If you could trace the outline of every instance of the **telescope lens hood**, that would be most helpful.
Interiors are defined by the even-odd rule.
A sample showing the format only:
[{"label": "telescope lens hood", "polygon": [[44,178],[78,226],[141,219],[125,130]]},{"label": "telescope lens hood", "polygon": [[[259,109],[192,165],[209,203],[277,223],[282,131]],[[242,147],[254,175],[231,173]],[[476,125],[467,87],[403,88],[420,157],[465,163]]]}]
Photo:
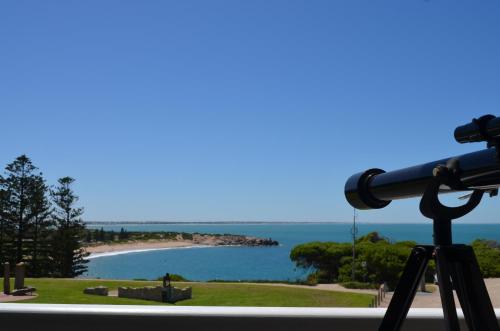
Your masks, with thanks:
[{"label": "telescope lens hood", "polygon": [[386,172],[383,170],[375,168],[366,171],[358,173],[350,177],[346,183],[345,188],[345,195],[347,200],[354,208],[362,210],[371,209],[380,209],[385,207],[392,201],[383,201],[376,198],[371,194],[369,189],[372,178],[377,175],[384,173]]}]

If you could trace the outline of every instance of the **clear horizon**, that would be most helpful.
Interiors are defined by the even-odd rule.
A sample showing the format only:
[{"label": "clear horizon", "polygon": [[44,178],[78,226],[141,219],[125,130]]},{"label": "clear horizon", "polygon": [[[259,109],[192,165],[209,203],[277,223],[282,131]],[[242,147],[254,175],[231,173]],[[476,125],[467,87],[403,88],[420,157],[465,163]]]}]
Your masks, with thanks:
[{"label": "clear horizon", "polygon": [[[154,220],[261,221],[352,220],[352,209],[343,196],[344,183],[351,174],[373,167],[393,170],[485,148],[484,144],[460,145],[453,140],[454,128],[486,113],[500,115],[500,42],[500,2],[489,0],[479,3],[458,3],[451,1],[414,1],[354,2],[262,0],[249,2],[215,1],[90,1],[83,2],[35,1],[0,3],[0,73],[0,117],[4,142],[0,148],[0,168],[26,153],[52,186],[62,176],[74,177],[80,205],[85,208],[84,220]],[[428,223],[418,211],[418,199],[393,202],[382,210],[360,211],[360,223]],[[459,223],[499,223],[500,198],[486,199]],[[456,195],[442,200],[456,205]]]},{"label": "clear horizon", "polygon": [[[284,224],[303,223],[332,224],[352,224],[352,221],[281,221],[86,221],[87,224],[158,224],[239,224],[237,223],[246,224]],[[419,224],[423,224],[432,226],[432,220],[426,220],[423,222],[419,222],[415,221],[411,222],[396,221],[392,222],[382,222],[356,221],[356,224],[395,224],[399,225],[412,224],[412,225]],[[492,224],[490,225],[500,224],[499,222],[476,222],[468,220],[469,221],[457,221],[453,222],[453,225],[461,224],[474,225],[485,225]]]}]

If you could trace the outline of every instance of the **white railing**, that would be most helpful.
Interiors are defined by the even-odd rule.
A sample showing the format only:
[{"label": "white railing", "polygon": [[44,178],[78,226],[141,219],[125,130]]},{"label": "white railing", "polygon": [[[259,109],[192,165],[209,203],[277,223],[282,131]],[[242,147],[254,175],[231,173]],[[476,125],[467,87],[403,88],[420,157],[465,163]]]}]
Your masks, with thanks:
[{"label": "white railing", "polygon": [[[376,330],[385,312],[383,308],[282,308],[236,307],[137,306],[85,305],[9,304],[0,304],[0,327],[5,330],[47,330],[96,331],[105,330],[134,331],[175,330],[184,331],[193,330],[208,331],[212,330],[222,331],[226,330],[237,331],[250,330],[254,331],[275,330],[297,331],[314,330]],[[444,330],[442,309],[411,309],[403,329],[424,331]],[[459,317],[464,328],[463,313],[459,309]],[[500,320],[500,309],[496,309],[496,314]]]}]

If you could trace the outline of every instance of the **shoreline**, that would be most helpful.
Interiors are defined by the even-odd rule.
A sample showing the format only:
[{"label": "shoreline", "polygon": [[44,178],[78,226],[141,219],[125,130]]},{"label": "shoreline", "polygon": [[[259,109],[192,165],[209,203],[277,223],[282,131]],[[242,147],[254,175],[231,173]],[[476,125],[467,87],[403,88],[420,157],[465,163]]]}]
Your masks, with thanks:
[{"label": "shoreline", "polygon": [[201,234],[195,233],[191,234],[181,233],[169,233],[166,239],[164,233],[151,233],[155,238],[146,239],[144,234],[132,232],[132,236],[136,238],[123,242],[115,242],[111,241],[105,242],[98,242],[84,247],[85,251],[90,254],[87,258],[92,259],[100,257],[156,250],[164,250],[168,249],[218,247],[237,246],[276,246],[280,244],[277,241],[249,236],[224,234],[225,235],[213,234]]},{"label": "shoreline", "polygon": [[196,248],[211,247],[211,245],[194,244],[192,241],[146,241],[142,242],[138,241],[139,242],[132,242],[112,244],[107,244],[85,247],[86,252],[91,253],[86,259],[92,259],[101,257],[119,255],[140,252],[181,248]]},{"label": "shoreline", "polygon": [[220,246],[198,245],[190,245],[188,246],[176,246],[170,247],[148,248],[140,249],[120,250],[112,251],[97,253],[92,253],[85,259],[90,260],[98,258],[113,256],[130,254],[134,253],[138,253],[154,251],[168,250],[185,249],[207,248],[222,247]]},{"label": "shoreline", "polygon": [[236,243],[219,244],[221,243],[219,242],[211,240],[206,240],[202,242],[171,240],[150,240],[148,241],[139,241],[122,243],[97,245],[84,247],[85,251],[91,254],[85,258],[89,260],[97,258],[143,252],[177,249],[211,248],[220,247],[239,247],[244,245]]}]

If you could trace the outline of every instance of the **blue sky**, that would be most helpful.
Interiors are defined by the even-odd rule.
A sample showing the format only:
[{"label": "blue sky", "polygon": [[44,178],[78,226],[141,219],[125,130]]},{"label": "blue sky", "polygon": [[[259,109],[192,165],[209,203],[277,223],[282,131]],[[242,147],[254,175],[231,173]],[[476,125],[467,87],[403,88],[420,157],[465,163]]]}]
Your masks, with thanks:
[{"label": "blue sky", "polygon": [[[499,114],[500,104],[500,2],[496,1],[175,1],[107,1],[4,1],[0,3],[0,118],[1,126],[0,163],[2,167],[23,152],[30,156],[52,185],[59,176],[70,175],[77,179],[75,188],[86,211],[85,220],[228,221],[350,221],[352,210],[343,197],[344,182],[351,174],[374,166],[389,170],[481,149],[483,145],[459,145],[453,141],[453,130],[457,126],[485,113]],[[397,201],[384,210],[361,212],[361,222],[421,222],[417,200]],[[499,198],[487,200],[464,221],[498,222]]]}]

